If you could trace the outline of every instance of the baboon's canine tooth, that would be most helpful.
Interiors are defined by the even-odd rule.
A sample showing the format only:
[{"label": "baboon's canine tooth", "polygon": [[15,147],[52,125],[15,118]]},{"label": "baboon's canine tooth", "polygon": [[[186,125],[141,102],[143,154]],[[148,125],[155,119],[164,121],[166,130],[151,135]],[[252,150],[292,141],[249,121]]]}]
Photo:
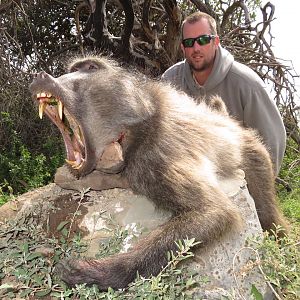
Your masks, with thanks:
[{"label": "baboon's canine tooth", "polygon": [[58,102],[58,111],[59,117],[62,121],[63,115],[63,104],[59,99]]},{"label": "baboon's canine tooth", "polygon": [[82,160],[79,164],[76,160],[72,161],[67,159],[64,160],[69,164],[70,164],[73,169],[80,169],[83,163],[83,162]]},{"label": "baboon's canine tooth", "polygon": [[83,163],[80,163],[80,164],[73,166],[72,167],[77,170],[78,169],[80,169],[81,168]]},{"label": "baboon's canine tooth", "polygon": [[78,163],[74,160],[75,161],[66,159],[64,160],[73,167],[73,166],[77,164]]},{"label": "baboon's canine tooth", "polygon": [[78,163],[78,162],[74,160],[75,161],[71,161],[66,159],[64,160],[69,164],[70,164],[73,169],[78,169],[82,166],[82,162],[80,163]]},{"label": "baboon's canine tooth", "polygon": [[43,118],[43,114],[46,106],[48,104],[44,102],[40,102],[39,107],[39,116],[41,120]]},{"label": "baboon's canine tooth", "polygon": [[46,98],[44,97],[46,97],[46,93],[45,92],[41,92],[43,93],[40,93],[40,97]]},{"label": "baboon's canine tooth", "polygon": [[41,96],[41,93],[37,93],[36,96],[38,98],[42,97]]}]

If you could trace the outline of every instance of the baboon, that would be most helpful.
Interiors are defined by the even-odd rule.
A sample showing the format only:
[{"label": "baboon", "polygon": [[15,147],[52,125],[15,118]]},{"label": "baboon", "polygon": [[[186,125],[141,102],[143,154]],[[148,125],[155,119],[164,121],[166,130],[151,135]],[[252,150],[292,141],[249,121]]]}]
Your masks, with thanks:
[{"label": "baboon", "polygon": [[167,261],[167,251],[176,251],[175,241],[187,238],[194,238],[201,242],[200,247],[208,244],[231,230],[238,230],[241,226],[241,217],[236,207],[219,187],[219,181],[223,178],[230,178],[240,169],[244,170],[249,190],[254,199],[261,224],[264,230],[272,230],[273,224],[285,226],[285,222],[276,205],[274,186],[274,177],[271,160],[267,150],[253,130],[243,128],[223,111],[209,107],[204,103],[196,104],[188,95],[176,90],[166,83],[150,80],[127,71],[104,57],[90,57],[76,59],[70,64],[69,73],[55,78],[44,72],[40,72],[29,86],[35,100],[39,104],[40,116],[45,112],[61,131],[66,145],[67,161],[78,175],[83,178],[96,171],[102,169],[99,165],[103,152],[112,142],[120,144],[124,161],[119,173],[108,175],[124,178],[134,192],[146,196],[159,208],[171,211],[172,217],[166,223],[153,231],[135,245],[129,252],[118,254],[99,260],[66,260],[58,264],[56,268],[62,279],[71,286],[80,283],[97,284],[102,291],[110,287],[115,288],[124,288],[134,279],[137,273],[145,277],[158,274]]}]

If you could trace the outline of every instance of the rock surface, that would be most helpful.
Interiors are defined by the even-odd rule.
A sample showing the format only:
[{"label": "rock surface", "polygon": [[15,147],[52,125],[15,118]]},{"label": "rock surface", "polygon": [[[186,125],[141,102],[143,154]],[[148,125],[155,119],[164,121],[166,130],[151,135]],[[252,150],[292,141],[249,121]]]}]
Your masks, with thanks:
[{"label": "rock surface", "polygon": [[[166,212],[157,211],[149,200],[139,195],[135,195],[130,189],[112,189],[104,191],[88,191],[88,201],[80,202],[78,195],[74,198],[74,191],[63,189],[55,184],[51,184],[22,195],[15,200],[0,207],[0,223],[13,218],[17,218],[25,212],[33,209],[39,217],[41,223],[47,223],[48,229],[54,233],[59,223],[73,216],[80,209],[81,213],[74,223],[72,228],[74,232],[81,230],[84,234],[84,238],[90,242],[86,256],[94,256],[98,248],[99,239],[107,238],[108,234],[107,227],[112,226],[102,217],[103,213],[112,215],[115,220],[121,225],[134,227],[138,225],[150,230],[158,226],[170,217]],[[260,236],[262,232],[255,209],[254,202],[248,192],[242,172],[234,178],[223,182],[223,189],[228,194],[239,209],[244,220],[244,226],[242,230],[237,232],[230,232],[208,247],[203,248],[197,252],[193,261],[189,263],[189,267],[194,269],[202,275],[209,277],[209,282],[205,284],[196,297],[207,299],[219,299],[223,296],[230,295],[231,299],[251,299],[250,292],[253,283],[261,293],[267,292],[267,286],[256,265],[254,251],[247,244],[247,238],[255,236]],[[130,242],[124,246],[123,252],[130,246]],[[269,300],[269,295],[264,298]]]}]

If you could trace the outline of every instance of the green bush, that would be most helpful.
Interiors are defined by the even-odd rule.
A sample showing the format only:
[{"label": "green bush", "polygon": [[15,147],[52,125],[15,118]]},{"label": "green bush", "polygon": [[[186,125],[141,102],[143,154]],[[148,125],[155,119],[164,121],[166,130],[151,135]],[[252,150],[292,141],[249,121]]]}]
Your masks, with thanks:
[{"label": "green bush", "polygon": [[10,137],[6,142],[5,147],[1,144],[0,159],[1,164],[0,171],[0,204],[2,204],[8,200],[9,196],[23,193],[33,188],[37,188],[46,184],[53,178],[53,175],[57,167],[62,164],[63,160],[61,145],[60,141],[56,141],[56,137],[46,138],[41,153],[33,153],[25,143],[23,142],[14,128],[14,125],[8,112],[1,112],[1,122],[5,125],[6,135]]},{"label": "green bush", "polygon": [[[168,253],[169,262],[158,275],[145,278],[139,276],[124,290],[116,290],[110,289],[106,292],[100,292],[97,286],[87,287],[84,283],[73,288],[68,288],[55,273],[55,266],[57,262],[67,257],[84,257],[88,246],[87,241],[81,238],[81,233],[77,231],[74,236],[70,235],[73,223],[64,221],[58,225],[55,237],[51,237],[43,231],[39,223],[39,218],[33,218],[34,209],[26,215],[13,220],[0,227],[0,236],[7,236],[6,241],[1,243],[0,262],[0,298],[7,299],[36,299],[46,297],[53,299],[116,299],[120,300],[131,299],[147,299],[151,300],[168,299],[200,299],[195,296],[203,284],[207,283],[208,277],[199,275],[194,271],[181,264],[181,262],[194,256],[190,249],[196,244],[195,239],[177,241],[177,251]],[[266,234],[263,239],[254,237],[251,243],[253,251],[258,255],[257,263],[266,281],[280,299],[292,300],[299,299],[300,285],[299,264],[300,260],[299,243],[299,228],[294,228],[289,236],[280,240],[275,237],[271,237]],[[135,233],[130,229],[112,226],[109,239],[102,240],[99,244],[99,251],[97,257],[105,257],[119,252],[120,248],[127,236]],[[253,300],[262,300],[261,294],[253,284],[252,291]],[[86,201],[87,191],[77,195],[79,203]],[[233,294],[232,297],[219,299],[236,299]],[[109,220],[110,216],[100,216]],[[111,224],[118,224],[113,219]],[[75,214],[71,218],[75,218],[79,215]]]},{"label": "green bush", "polygon": [[[201,283],[195,272],[179,265],[182,261],[194,256],[190,249],[197,244],[194,239],[179,241],[177,243],[178,251],[168,253],[169,262],[158,275],[146,279],[140,276],[131,284],[126,291],[109,289],[105,292],[100,292],[96,286],[87,287],[84,283],[73,288],[68,288],[55,273],[55,266],[57,262],[67,257],[80,257],[87,249],[87,241],[82,240],[79,232],[70,237],[72,222],[64,221],[57,226],[56,238],[50,237],[44,232],[39,224],[38,219],[33,217],[33,213],[29,212],[27,216],[23,216],[5,224],[5,226],[0,226],[0,236],[10,233],[5,242],[1,244],[0,259],[0,298],[7,299],[36,299],[46,297],[53,299],[117,299],[121,300],[130,299],[147,299],[151,300],[166,299],[194,299],[193,294],[194,289]],[[99,257],[105,257],[120,251],[120,245],[124,243],[127,236],[135,233],[129,229],[111,227],[112,233],[108,241],[104,241],[99,244]],[[77,199],[79,203],[84,200],[88,190],[81,193]],[[79,215],[74,214],[74,219]],[[109,215],[104,218],[110,219]],[[114,219],[112,224],[116,224]]]},{"label": "green bush", "polygon": [[296,144],[292,139],[287,139],[287,147],[279,176],[286,184],[286,186],[279,184],[277,186],[277,193],[280,203],[280,205],[286,217],[287,217],[293,221],[300,223],[300,157],[298,148]]},{"label": "green bush", "polygon": [[299,239],[300,228],[297,226],[293,226],[288,236],[284,238],[278,239],[275,237],[271,237],[266,234],[263,240],[258,243],[256,247],[260,254],[261,269],[265,276],[265,278],[271,285],[278,297],[275,299],[282,299],[291,300],[300,299],[300,262]]}]

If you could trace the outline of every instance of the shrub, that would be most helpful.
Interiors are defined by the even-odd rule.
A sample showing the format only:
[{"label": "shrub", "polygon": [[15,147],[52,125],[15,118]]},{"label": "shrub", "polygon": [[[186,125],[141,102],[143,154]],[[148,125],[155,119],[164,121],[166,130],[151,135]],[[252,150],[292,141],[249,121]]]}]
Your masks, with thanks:
[{"label": "shrub", "polygon": [[57,167],[62,164],[63,158],[60,140],[58,143],[56,137],[46,137],[40,153],[35,153],[23,142],[15,129],[9,113],[5,112],[1,112],[1,122],[6,131],[6,135],[10,137],[6,142],[5,148],[2,144],[1,146],[0,157],[1,164],[0,173],[0,204],[6,201],[13,194],[19,194],[46,184],[53,178],[53,175]]}]

